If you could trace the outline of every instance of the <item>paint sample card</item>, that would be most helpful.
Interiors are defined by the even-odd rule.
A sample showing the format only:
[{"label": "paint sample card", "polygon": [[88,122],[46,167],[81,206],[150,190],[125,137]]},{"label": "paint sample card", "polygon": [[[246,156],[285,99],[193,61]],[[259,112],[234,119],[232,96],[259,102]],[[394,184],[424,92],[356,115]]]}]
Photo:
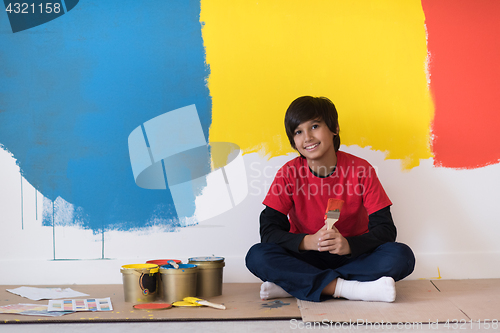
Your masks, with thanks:
[{"label": "paint sample card", "polygon": [[0,306],[0,313],[13,314],[25,315],[44,316],[48,316],[53,317],[60,316],[71,313],[74,311],[68,312],[63,311],[57,312],[48,312],[48,305],[34,304],[12,304],[10,305]]},{"label": "paint sample card", "polygon": [[72,312],[81,311],[111,311],[113,310],[110,298],[88,299],[80,299],[58,300],[49,300],[48,311],[74,311]]}]

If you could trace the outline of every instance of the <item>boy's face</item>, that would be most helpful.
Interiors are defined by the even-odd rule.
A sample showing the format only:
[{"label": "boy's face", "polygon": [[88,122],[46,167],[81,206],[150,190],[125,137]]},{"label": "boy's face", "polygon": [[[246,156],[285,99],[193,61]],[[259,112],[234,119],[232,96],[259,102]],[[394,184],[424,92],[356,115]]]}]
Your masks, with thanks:
[{"label": "boy's face", "polygon": [[309,161],[320,160],[326,157],[331,157],[331,154],[335,155],[335,151],[333,142],[333,138],[335,134],[331,131],[323,120],[311,120],[302,123],[295,129],[294,136],[294,141],[296,149]]}]

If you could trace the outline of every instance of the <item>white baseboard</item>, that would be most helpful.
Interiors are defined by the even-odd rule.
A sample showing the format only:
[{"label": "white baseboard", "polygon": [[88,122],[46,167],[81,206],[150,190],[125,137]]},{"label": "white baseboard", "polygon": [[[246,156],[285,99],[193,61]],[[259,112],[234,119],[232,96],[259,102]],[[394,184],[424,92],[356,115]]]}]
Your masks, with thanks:
[{"label": "white baseboard", "polygon": [[500,278],[500,252],[479,252],[475,253],[416,253],[416,266],[414,271],[407,279],[432,279],[439,278],[446,279],[472,279],[495,278]]}]

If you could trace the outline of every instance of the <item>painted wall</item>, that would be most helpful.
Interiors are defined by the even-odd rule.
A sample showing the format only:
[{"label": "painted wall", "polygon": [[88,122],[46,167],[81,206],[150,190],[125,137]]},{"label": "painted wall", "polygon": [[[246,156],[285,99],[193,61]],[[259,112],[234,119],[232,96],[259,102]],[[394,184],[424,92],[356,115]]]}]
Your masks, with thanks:
[{"label": "painted wall", "polygon": [[496,191],[500,180],[498,122],[500,71],[496,60],[500,56],[498,2],[493,0],[427,1],[211,1],[78,1],[60,1],[62,11],[59,15],[30,17],[21,22],[15,11],[0,13],[0,261],[2,269],[1,284],[121,283],[120,265],[170,257],[186,260],[191,256],[214,255],[226,257],[225,280],[229,282],[257,281],[244,267],[244,254],[258,240],[258,219],[265,194],[278,168],[296,155],[290,147],[283,128],[283,114],[291,101],[301,95],[328,96],[338,106],[343,150],[367,159],[376,167],[381,181],[394,204],[392,211],[398,230],[398,240],[412,246],[417,258],[417,268],[410,278],[476,278],[499,277],[500,246],[496,239],[500,226],[496,221]]}]

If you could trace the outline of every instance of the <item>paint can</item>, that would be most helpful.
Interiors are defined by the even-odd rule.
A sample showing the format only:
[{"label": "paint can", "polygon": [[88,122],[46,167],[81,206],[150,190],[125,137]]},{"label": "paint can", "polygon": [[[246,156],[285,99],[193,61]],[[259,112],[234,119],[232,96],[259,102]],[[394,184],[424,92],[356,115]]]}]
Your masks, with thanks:
[{"label": "paint can", "polygon": [[[173,261],[178,264],[181,264],[181,260],[175,259],[157,259],[155,260],[149,260],[145,263],[150,264],[155,264],[159,266],[160,267],[164,265],[168,265],[169,263],[167,262],[172,261]],[[157,288],[158,286],[157,293],[157,298],[162,299],[163,299],[163,288],[161,278],[161,274],[157,274]]]},{"label": "paint can", "polygon": [[198,273],[197,292],[197,297],[207,297],[218,296],[222,294],[223,278],[223,267],[225,266],[224,257],[194,257],[188,259],[189,264],[193,264],[197,265],[199,269]]},{"label": "paint can", "polygon": [[121,271],[123,279],[124,292],[125,302],[140,303],[146,303],[155,301],[157,294],[157,278],[159,267],[155,264],[131,264],[122,266]]},{"label": "paint can", "polygon": [[186,297],[192,297],[196,296],[198,266],[191,264],[179,264],[179,268],[177,269],[170,265],[164,265],[159,268],[161,279],[163,293],[162,300],[168,303],[171,303],[182,300]]}]

